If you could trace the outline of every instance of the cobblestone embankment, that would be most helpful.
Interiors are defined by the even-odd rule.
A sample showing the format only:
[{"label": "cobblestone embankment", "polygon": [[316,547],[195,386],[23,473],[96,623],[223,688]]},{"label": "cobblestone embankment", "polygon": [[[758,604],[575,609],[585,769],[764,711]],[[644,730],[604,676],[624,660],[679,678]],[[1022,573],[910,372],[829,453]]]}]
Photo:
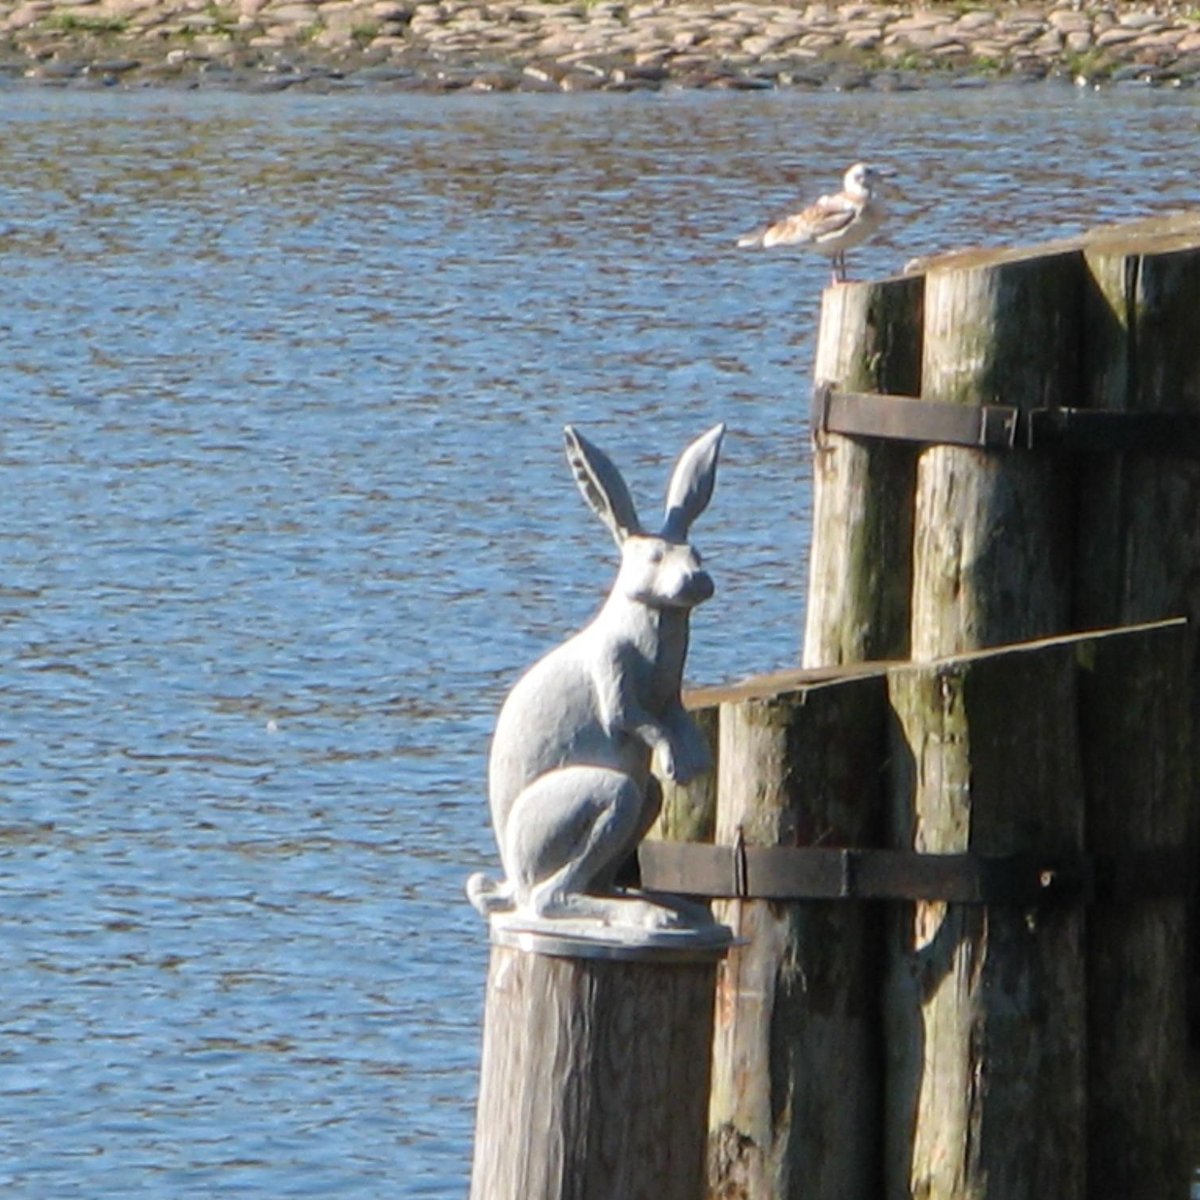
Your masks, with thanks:
[{"label": "cobblestone embankment", "polygon": [[966,3],[928,8],[873,4],[799,5],[733,0],[666,2],[662,0],[322,0],[0,0],[0,71],[9,77],[60,83],[205,82],[270,87],[345,87],[370,83],[422,90],[636,90],[671,86],[750,89],[783,87],[898,88],[972,78],[1059,76],[1086,83],[1127,82],[1186,88],[1200,79],[1200,8],[1123,4],[1020,7]]}]

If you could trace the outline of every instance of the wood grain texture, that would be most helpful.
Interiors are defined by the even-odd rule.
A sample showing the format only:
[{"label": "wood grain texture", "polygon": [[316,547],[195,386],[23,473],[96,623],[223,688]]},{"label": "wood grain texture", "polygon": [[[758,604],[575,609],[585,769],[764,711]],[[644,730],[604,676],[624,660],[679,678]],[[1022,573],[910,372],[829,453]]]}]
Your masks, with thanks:
[{"label": "wood grain texture", "polygon": [[715,963],[644,963],[558,958],[493,945],[489,971],[471,1200],[699,1200],[703,1198]]},{"label": "wood grain texture", "polygon": [[[1093,1185],[1089,1194],[1132,1200],[1187,1200],[1192,1172],[1187,1082],[1188,898],[1184,893],[1148,898],[1132,894],[1102,898],[1089,908],[1087,926],[1088,1061],[1088,1166]],[[1095,639],[1080,658],[1080,713],[1087,792],[1087,843],[1092,854],[1111,857],[1168,847],[1184,852],[1184,862],[1194,862],[1196,848],[1190,732],[1187,710],[1186,628],[1182,623]]]},{"label": "wood grain texture", "polygon": [[[1035,912],[1009,907],[919,902],[895,906],[889,925],[886,1004],[887,1067],[885,1196],[892,1200],[920,1197],[941,1200],[1085,1200],[1084,1164],[1084,983],[1082,907],[1066,905]],[[890,670],[888,685],[894,716],[891,744],[891,820],[895,847],[930,852],[1079,854],[1083,847],[1083,790],[1076,733],[1075,643],[1069,640]]]},{"label": "wood grain texture", "polygon": [[[922,451],[917,468],[913,561],[911,657],[924,659],[1049,635],[1069,628],[1071,546],[1073,519],[1070,464],[1033,455],[999,455],[952,446],[933,446]],[[979,266],[932,271],[926,281],[922,395],[927,400],[966,405],[1005,403],[1022,409],[1071,403],[1077,388],[1077,350],[1083,270],[1080,252],[989,261]]]},{"label": "wood grain texture", "polygon": [[[812,543],[803,657],[805,667],[825,667],[848,662],[908,657],[913,491],[916,454],[912,447],[822,433],[814,438]],[[815,366],[816,380],[846,390],[915,395],[920,391],[923,276],[868,283],[840,284],[825,291]]]},{"label": "wood grain texture", "polygon": [[[1110,456],[1089,464],[1081,482],[1081,525],[1077,560],[1076,619],[1083,626],[1113,625],[1187,614],[1195,623],[1200,613],[1200,462],[1178,458],[1129,454]],[[1083,365],[1086,402],[1090,407],[1131,412],[1200,412],[1200,342],[1194,318],[1200,307],[1200,248],[1157,254],[1120,244],[1089,251]]]},{"label": "wood grain texture", "polygon": [[[716,903],[716,915],[749,942],[734,949],[719,971],[710,1144],[710,1188],[718,1200],[873,1200],[879,1198],[881,1066],[877,997],[880,954],[879,910],[860,904],[734,900]],[[731,845],[739,827],[748,845],[872,845],[881,837],[885,688],[878,673],[722,704],[718,842]]]}]

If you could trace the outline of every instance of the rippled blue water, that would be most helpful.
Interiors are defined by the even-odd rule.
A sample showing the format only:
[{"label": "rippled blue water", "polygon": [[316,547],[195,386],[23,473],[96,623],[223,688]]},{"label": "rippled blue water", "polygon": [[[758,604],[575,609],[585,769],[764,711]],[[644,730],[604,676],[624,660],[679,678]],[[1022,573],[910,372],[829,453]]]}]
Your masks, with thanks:
[{"label": "rippled blue water", "polygon": [[559,426],[575,420],[623,464],[645,509],[656,508],[674,451],[717,418],[731,426],[716,499],[695,531],[720,590],[694,621],[693,683],[793,664],[799,652],[808,505],[804,409],[823,262],[734,252],[730,239],[764,213],[833,185],[848,162],[867,156],[895,167],[903,190],[889,234],[855,257],[857,271],[884,275],[915,254],[972,242],[1027,241],[1194,201],[1194,173],[1180,149],[1198,119],[1191,96],[1040,88],[888,95],[415,97],[0,91],[0,1186],[7,1197],[455,1197],[468,1175],[486,942],[460,883],[494,854],[482,796],[487,735],[502,692],[525,665],[594,610],[613,567],[608,535],[583,509],[561,456]]}]

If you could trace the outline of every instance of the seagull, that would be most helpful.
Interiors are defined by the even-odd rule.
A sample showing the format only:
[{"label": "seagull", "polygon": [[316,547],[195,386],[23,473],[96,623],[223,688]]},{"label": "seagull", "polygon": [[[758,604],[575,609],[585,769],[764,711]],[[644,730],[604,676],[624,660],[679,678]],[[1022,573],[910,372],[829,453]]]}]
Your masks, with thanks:
[{"label": "seagull", "polygon": [[782,245],[805,246],[832,257],[832,283],[844,282],[846,278],[845,252],[864,241],[878,228],[883,216],[882,205],[875,189],[885,175],[881,169],[865,163],[856,163],[844,174],[842,191],[832,195],[823,195],[803,210],[774,222],[764,229],[738,237],[737,246],[769,248]]}]

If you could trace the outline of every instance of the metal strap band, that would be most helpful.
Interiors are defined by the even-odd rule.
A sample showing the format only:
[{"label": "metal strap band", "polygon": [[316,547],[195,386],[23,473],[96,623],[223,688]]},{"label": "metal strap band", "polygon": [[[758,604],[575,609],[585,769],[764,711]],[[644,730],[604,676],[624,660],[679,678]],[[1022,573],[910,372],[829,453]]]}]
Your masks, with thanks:
[{"label": "metal strap band", "polygon": [[1180,413],[1133,413],[1072,408],[1045,408],[1032,410],[1025,415],[1025,440],[1030,448],[1056,450],[1077,453],[1109,453],[1134,452],[1200,458],[1200,416]]},{"label": "metal strap band", "polygon": [[1033,905],[1056,900],[1111,900],[1183,895],[1190,889],[1190,857],[1180,850],[1168,849],[1100,859],[1023,855],[930,854],[879,849],[820,847],[755,847],[739,842],[733,846],[680,842],[645,841],[639,849],[641,884],[649,890],[713,897],[788,900],[937,900],[955,903]]},{"label": "metal strap band", "polygon": [[1109,453],[1136,452],[1200,458],[1200,415],[1177,413],[1134,413],[1064,407],[1021,410],[1014,406],[998,404],[975,406],[942,403],[895,395],[837,392],[822,384],[813,394],[813,431],[927,444],[953,445],[986,450],[1024,449],[1068,453]]},{"label": "metal strap band", "polygon": [[1014,449],[1016,442],[1019,410],[1011,406],[989,405],[978,407],[926,401],[909,397],[838,392],[822,387],[814,395],[813,429],[817,431],[931,444],[947,444],[986,449]]}]

